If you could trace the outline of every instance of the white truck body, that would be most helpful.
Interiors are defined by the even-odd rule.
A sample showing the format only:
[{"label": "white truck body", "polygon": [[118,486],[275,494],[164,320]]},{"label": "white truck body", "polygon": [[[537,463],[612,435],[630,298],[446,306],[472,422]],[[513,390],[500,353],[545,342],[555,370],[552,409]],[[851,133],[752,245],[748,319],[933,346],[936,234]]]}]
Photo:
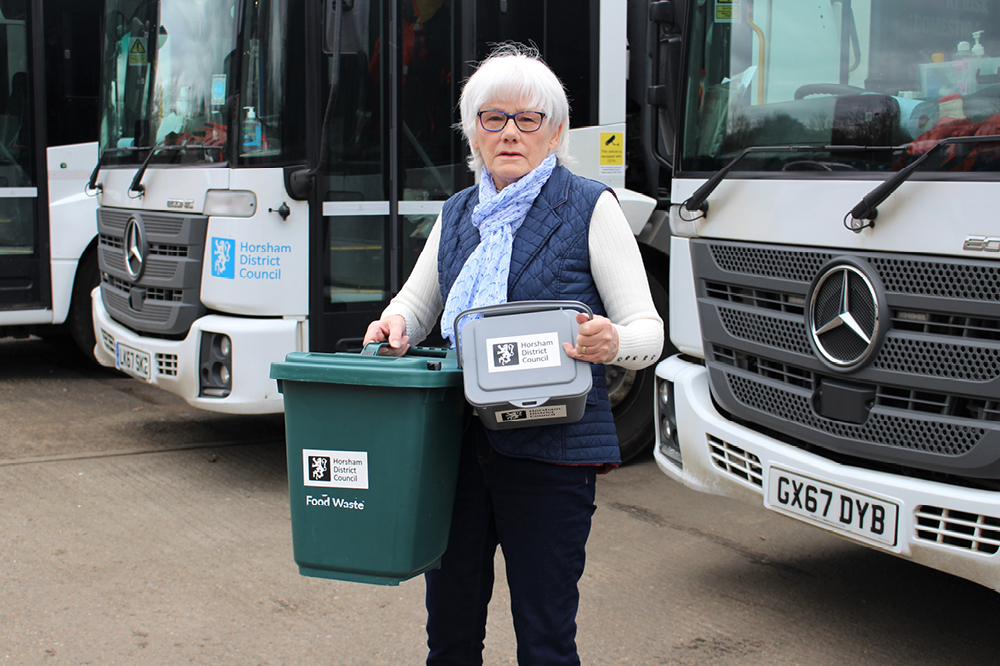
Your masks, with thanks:
[{"label": "white truck body", "polygon": [[725,11],[695,8],[685,31],[688,64],[671,209],[670,338],[680,353],[658,364],[656,463],[667,476],[696,490],[738,498],[873,548],[1000,589],[1000,227],[995,214],[1000,81],[995,40],[969,59],[970,49],[954,42],[988,34],[1000,16],[1000,3],[860,2],[818,6],[775,0]]}]

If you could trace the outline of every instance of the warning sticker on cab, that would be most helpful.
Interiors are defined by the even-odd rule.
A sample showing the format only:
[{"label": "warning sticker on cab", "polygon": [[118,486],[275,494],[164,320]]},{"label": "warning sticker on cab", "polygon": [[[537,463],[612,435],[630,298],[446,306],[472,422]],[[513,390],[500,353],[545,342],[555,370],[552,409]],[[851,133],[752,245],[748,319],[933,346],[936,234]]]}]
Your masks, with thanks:
[{"label": "warning sticker on cab", "polygon": [[488,373],[556,367],[561,364],[562,350],[557,332],[486,339],[486,348]]},{"label": "warning sticker on cab", "polygon": [[132,66],[144,66],[148,64],[148,61],[144,38],[134,38],[128,52],[128,64]]},{"label": "warning sticker on cab", "polygon": [[616,175],[624,173],[624,134],[620,132],[616,133],[610,132],[602,132],[600,135],[600,160],[599,162],[601,175]]},{"label": "warning sticker on cab", "polygon": [[740,0],[715,0],[714,11],[714,23],[728,23],[739,22],[741,19],[740,4]]},{"label": "warning sticker on cab", "polygon": [[522,408],[495,412],[495,416],[498,423],[538,420],[546,419],[563,418],[567,417],[567,408],[564,404],[550,407],[546,406],[531,408]]}]

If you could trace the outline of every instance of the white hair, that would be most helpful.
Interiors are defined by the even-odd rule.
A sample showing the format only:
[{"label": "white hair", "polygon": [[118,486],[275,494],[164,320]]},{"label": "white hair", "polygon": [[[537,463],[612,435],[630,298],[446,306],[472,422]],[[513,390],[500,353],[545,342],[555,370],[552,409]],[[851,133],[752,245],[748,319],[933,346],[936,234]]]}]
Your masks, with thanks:
[{"label": "white hair", "polygon": [[540,111],[546,114],[547,127],[539,131],[555,132],[562,125],[562,130],[555,153],[559,163],[569,164],[569,104],[563,84],[541,58],[537,49],[516,43],[503,43],[492,51],[465,83],[459,100],[461,118],[460,126],[472,153],[468,162],[471,170],[478,174],[484,164],[480,151],[471,146],[476,136],[478,121],[477,113],[483,105],[493,101],[522,102],[527,105],[526,110]]}]

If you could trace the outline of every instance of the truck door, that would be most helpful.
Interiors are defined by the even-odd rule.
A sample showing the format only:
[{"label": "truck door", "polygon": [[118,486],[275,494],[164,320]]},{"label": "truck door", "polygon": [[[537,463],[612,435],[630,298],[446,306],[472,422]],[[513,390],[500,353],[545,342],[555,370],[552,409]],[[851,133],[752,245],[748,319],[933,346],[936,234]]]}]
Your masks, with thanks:
[{"label": "truck door", "polygon": [[[339,90],[328,132],[326,164],[317,181],[322,217],[312,233],[310,345],[313,350],[358,350],[368,323],[377,317],[408,276],[445,199],[472,182],[460,136],[452,129],[461,81],[466,74],[461,63],[472,61],[473,55],[462,51],[463,3],[458,0],[430,0],[395,2],[388,0],[357,0],[344,3],[339,41],[327,37],[326,51],[339,51]],[[323,96],[325,102],[336,55],[324,55]]]},{"label": "truck door", "polygon": [[33,41],[29,30],[28,3],[24,0],[5,1],[0,9],[0,309],[37,309],[50,306],[47,226],[39,223],[47,218],[45,207],[38,204],[46,199],[39,195],[37,175],[39,164],[44,165],[44,151],[36,141],[39,116],[33,93],[44,78],[30,75],[40,69],[31,66]]}]

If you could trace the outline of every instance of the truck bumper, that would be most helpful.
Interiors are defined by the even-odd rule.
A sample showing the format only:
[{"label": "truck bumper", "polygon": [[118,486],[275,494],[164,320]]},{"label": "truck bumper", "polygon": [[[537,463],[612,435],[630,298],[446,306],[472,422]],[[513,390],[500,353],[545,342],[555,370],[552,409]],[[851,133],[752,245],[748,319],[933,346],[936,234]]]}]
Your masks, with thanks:
[{"label": "truck bumper", "polygon": [[[260,318],[252,319],[209,315],[195,321],[184,340],[168,340],[142,336],[122,326],[112,319],[103,305],[99,288],[92,292],[93,317],[96,339],[95,355],[100,365],[116,367],[116,348],[120,344],[149,355],[149,379],[137,378],[181,397],[192,406],[209,411],[238,414],[259,413],[275,413],[283,411],[283,400],[275,381],[270,378],[270,363],[284,360],[286,352],[299,351],[304,321]],[[231,391],[227,397],[202,396],[199,364],[202,336],[205,332],[226,334],[231,340]]]},{"label": "truck bumper", "polygon": [[[657,445],[653,456],[664,474],[698,491],[734,497],[783,514],[863,544],[1000,590],[1000,493],[923,480],[841,464],[784,443],[733,422],[717,410],[711,398],[707,368],[674,355],[657,365]],[[832,490],[834,498],[852,497],[860,503],[896,508],[894,538],[881,533],[882,543],[865,534],[852,533],[838,524],[838,507],[835,502],[827,517],[821,517],[825,495]],[[813,487],[813,513],[804,499],[806,487]],[[794,499],[793,479],[800,488],[800,498]]]}]

